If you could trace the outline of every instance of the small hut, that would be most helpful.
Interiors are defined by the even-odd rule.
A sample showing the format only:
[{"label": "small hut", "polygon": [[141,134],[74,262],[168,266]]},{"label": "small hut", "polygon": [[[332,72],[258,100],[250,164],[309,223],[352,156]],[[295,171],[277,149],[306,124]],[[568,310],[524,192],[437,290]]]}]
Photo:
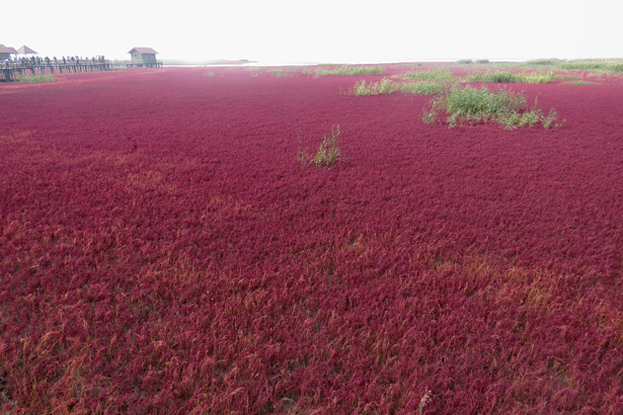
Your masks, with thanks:
[{"label": "small hut", "polygon": [[157,62],[156,57],[157,52],[153,49],[148,47],[136,47],[127,52],[131,54],[131,64],[139,66],[157,66]]},{"label": "small hut", "polygon": [[13,48],[9,47],[4,46],[6,45],[0,44],[0,62],[4,62],[5,60],[9,59],[11,55],[17,55],[17,51]]}]

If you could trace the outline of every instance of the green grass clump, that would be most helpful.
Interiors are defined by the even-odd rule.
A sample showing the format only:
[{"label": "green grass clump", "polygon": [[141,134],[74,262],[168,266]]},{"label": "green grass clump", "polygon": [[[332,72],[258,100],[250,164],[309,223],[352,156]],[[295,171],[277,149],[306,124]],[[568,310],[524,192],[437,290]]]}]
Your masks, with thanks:
[{"label": "green grass clump", "polygon": [[471,59],[462,59],[455,62],[458,64],[472,64],[473,62],[473,60]]},{"label": "green grass clump", "polygon": [[482,72],[470,74],[465,77],[465,81],[469,82],[478,83],[517,83],[521,82],[521,76],[517,74],[511,72],[501,71],[493,71],[491,72]]},{"label": "green grass clump", "polygon": [[53,75],[49,74],[36,74],[34,75],[22,76],[19,78],[19,82],[30,83],[47,83],[55,81]]},{"label": "green grass clump", "polygon": [[554,72],[550,70],[546,73],[537,72],[533,72],[526,74],[522,74],[523,81],[524,83],[535,84],[548,83],[552,81],[555,77]]},{"label": "green grass clump", "polygon": [[344,66],[344,67],[333,69],[317,68],[314,73],[316,76],[333,75],[346,75],[350,76],[365,75],[383,75],[385,72],[385,68],[382,66]]},{"label": "green grass clump", "polygon": [[401,75],[403,78],[408,79],[426,81],[443,81],[448,82],[453,80],[453,76],[451,72],[447,69],[436,69],[438,70],[415,71],[408,71]]},{"label": "green grass clump", "polygon": [[441,111],[447,114],[446,124],[451,128],[464,123],[477,124],[483,122],[496,122],[502,125],[507,129],[512,129],[523,126],[533,126],[540,123],[544,128],[559,127],[565,122],[556,124],[557,113],[552,108],[548,116],[544,116],[542,111],[537,108],[536,101],[532,108],[528,108],[526,99],[523,94],[506,91],[491,92],[486,88],[478,89],[468,86],[455,85],[448,93],[433,101],[431,110],[424,112],[422,119],[427,124],[437,123],[437,116]]},{"label": "green grass clump", "polygon": [[330,136],[325,135],[315,155],[309,153],[307,148],[303,149],[300,136],[299,137],[298,160],[301,165],[306,165],[313,164],[319,167],[329,167],[341,160],[344,159],[338,141],[340,133],[339,123],[336,127],[332,127]]},{"label": "green grass clump", "polygon": [[215,76],[214,72],[206,72],[202,75],[205,77],[213,77]]},{"label": "green grass clump", "polygon": [[489,62],[489,60],[487,59],[479,59],[481,60],[476,60],[475,63],[478,64],[488,64]]},{"label": "green grass clump", "polygon": [[546,73],[537,72],[525,73],[517,73],[505,71],[488,71],[486,72],[480,72],[467,75],[464,79],[466,82],[481,83],[523,83],[538,84],[551,82],[555,76],[552,70]]},{"label": "green grass clump", "polygon": [[445,98],[439,101],[444,104],[444,109],[449,113],[451,117],[464,117],[467,119],[484,116],[489,117],[512,112],[517,112],[525,106],[526,100],[524,96],[520,94],[515,94],[509,91],[491,92],[486,88],[478,89],[467,86],[463,87],[455,86]]}]

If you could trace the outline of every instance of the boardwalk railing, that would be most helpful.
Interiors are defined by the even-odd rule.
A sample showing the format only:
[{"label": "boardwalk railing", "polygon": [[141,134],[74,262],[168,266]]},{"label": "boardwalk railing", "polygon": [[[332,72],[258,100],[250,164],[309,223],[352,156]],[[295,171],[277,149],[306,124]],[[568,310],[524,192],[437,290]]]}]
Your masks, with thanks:
[{"label": "boardwalk railing", "polygon": [[57,71],[63,73],[104,71],[124,67],[163,67],[163,61],[157,61],[154,63],[134,63],[130,61],[95,59],[54,60],[40,59],[23,59],[20,60],[0,62],[0,81],[12,81],[19,80],[19,76],[25,76],[39,74],[53,74]]}]

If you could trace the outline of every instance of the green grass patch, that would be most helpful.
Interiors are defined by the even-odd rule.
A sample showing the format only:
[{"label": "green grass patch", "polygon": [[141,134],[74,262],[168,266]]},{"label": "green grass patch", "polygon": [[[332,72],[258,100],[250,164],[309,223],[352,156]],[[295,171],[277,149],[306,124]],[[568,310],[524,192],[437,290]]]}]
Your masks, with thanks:
[{"label": "green grass patch", "polygon": [[49,83],[54,81],[54,79],[53,75],[49,74],[37,74],[33,75],[23,76],[19,77],[19,82],[30,83]]},{"label": "green grass patch", "polygon": [[408,71],[402,74],[401,78],[408,79],[426,81],[441,81],[448,82],[454,80],[454,76],[449,70],[444,68],[444,69],[429,70],[421,71]]},{"label": "green grass patch", "polygon": [[470,74],[465,77],[465,81],[469,82],[478,83],[516,83],[521,82],[521,77],[517,74],[511,72],[501,71],[494,71],[492,72],[482,72]]},{"label": "green grass patch", "polygon": [[513,129],[524,126],[534,126],[540,123],[544,128],[559,127],[565,122],[556,123],[557,115],[553,108],[546,117],[537,106],[536,99],[533,107],[528,107],[526,98],[524,94],[510,91],[490,91],[486,88],[477,89],[470,86],[455,85],[448,93],[434,100],[429,111],[424,110],[422,121],[428,124],[438,123],[438,115],[442,113],[446,114],[445,124],[452,128],[462,124],[468,123],[472,125],[489,122],[495,122],[503,126],[507,129]]},{"label": "green grass patch", "polygon": [[455,62],[458,64],[472,64],[474,63],[472,59],[462,59]]},{"label": "green grass patch", "polygon": [[467,75],[463,80],[467,82],[478,83],[525,83],[534,84],[549,83],[555,78],[555,74],[551,70],[546,73],[537,72],[537,71],[526,73],[519,73],[504,71],[490,71],[478,72]]},{"label": "green grass patch", "polygon": [[355,84],[351,91],[354,95],[365,96],[387,94],[391,94],[397,92],[407,95],[431,95],[442,94],[448,88],[446,83],[431,81],[421,81],[417,82],[403,81],[393,81],[388,78],[384,78],[380,81],[367,83],[365,79]]}]

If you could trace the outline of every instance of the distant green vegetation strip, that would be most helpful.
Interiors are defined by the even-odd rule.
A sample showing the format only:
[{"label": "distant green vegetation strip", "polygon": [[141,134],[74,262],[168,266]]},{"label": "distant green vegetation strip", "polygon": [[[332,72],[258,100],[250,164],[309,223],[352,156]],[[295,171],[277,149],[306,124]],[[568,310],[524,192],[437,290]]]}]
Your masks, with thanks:
[{"label": "distant green vegetation strip", "polygon": [[464,77],[459,77],[455,76],[447,69],[435,69],[437,70],[419,71],[408,71],[402,74],[403,79],[450,82],[496,83],[526,83],[535,84],[551,82],[555,78],[555,74],[551,71],[544,73],[536,71],[530,72],[511,72],[499,70],[491,70],[474,72]]},{"label": "distant green vegetation strip", "polygon": [[350,76],[365,75],[383,75],[385,72],[385,68],[382,66],[344,66],[336,69],[318,68],[313,69],[309,68],[303,71],[306,73],[311,74],[316,76],[335,75],[346,75]]},{"label": "distant green vegetation strip", "polygon": [[560,70],[572,70],[593,71],[598,70],[618,72],[623,72],[623,59],[590,59],[570,60],[570,61],[558,59],[539,59],[525,62],[524,65],[539,66],[548,66]]},{"label": "distant green vegetation strip", "polygon": [[351,92],[356,95],[373,95],[390,94],[398,92],[405,94],[428,95],[436,95],[444,93],[450,87],[451,83],[467,82],[474,83],[521,83],[538,84],[551,82],[555,77],[553,71],[543,73],[535,71],[528,73],[517,73],[502,71],[492,71],[476,72],[463,77],[454,76],[447,68],[422,71],[407,71],[394,79],[384,78],[377,82],[367,82],[363,80],[356,83]]}]

